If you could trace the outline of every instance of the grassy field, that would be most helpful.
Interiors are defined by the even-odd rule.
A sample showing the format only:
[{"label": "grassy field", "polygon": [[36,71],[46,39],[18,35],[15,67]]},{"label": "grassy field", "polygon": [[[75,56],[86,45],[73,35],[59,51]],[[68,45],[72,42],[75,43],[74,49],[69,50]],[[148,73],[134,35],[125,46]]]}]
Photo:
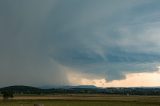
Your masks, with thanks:
[{"label": "grassy field", "polygon": [[0,106],[33,106],[33,104],[44,104],[44,106],[160,106],[160,97],[156,96],[106,96],[102,95],[86,96],[80,95],[80,96],[73,95],[71,96],[20,96],[16,97],[12,100],[8,100],[6,101],[0,100]]}]

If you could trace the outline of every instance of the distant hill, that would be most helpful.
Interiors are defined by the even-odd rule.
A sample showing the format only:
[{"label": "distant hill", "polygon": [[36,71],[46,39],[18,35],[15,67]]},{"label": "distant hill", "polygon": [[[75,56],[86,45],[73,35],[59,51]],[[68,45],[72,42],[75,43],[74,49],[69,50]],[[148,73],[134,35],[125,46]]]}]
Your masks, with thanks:
[{"label": "distant hill", "polygon": [[75,86],[75,88],[98,88],[96,86],[92,85],[78,85],[80,86]]},{"label": "distant hill", "polygon": [[48,89],[36,88],[37,87],[25,86],[10,86],[2,88],[0,88],[0,93],[4,92],[5,91],[10,91],[14,93],[15,94],[40,94],[38,95],[43,94],[110,94],[127,95],[159,95],[160,97],[160,88],[156,87],[133,87],[127,88],[119,87],[115,88],[117,87],[107,88],[99,88],[95,86],[89,85],[82,85],[78,86],[66,86],[56,87]]},{"label": "distant hill", "polygon": [[23,86],[19,85],[15,85],[17,86],[10,86],[2,88],[0,88],[0,92],[6,91],[10,91],[16,93],[27,93],[25,94],[29,93],[33,93],[33,92],[37,93],[42,91],[42,89],[34,87],[29,86],[25,86],[21,85]]},{"label": "distant hill", "polygon": [[15,94],[53,94],[57,93],[55,94],[60,93],[86,93],[84,92],[88,93],[88,92],[92,93],[96,92],[97,87],[95,86],[90,85],[70,86],[66,86],[56,87],[48,89],[44,88],[38,88],[30,86],[25,86],[21,85],[23,86],[17,85],[19,86],[15,85],[17,86],[11,86],[0,88],[0,92],[9,91],[13,92]]},{"label": "distant hill", "polygon": [[69,89],[78,88],[76,89],[81,88],[85,88],[83,89],[87,88],[85,89],[89,88],[87,89],[96,89],[97,87],[93,85],[80,85],[76,86],[64,86],[54,87],[57,88],[65,89]]}]

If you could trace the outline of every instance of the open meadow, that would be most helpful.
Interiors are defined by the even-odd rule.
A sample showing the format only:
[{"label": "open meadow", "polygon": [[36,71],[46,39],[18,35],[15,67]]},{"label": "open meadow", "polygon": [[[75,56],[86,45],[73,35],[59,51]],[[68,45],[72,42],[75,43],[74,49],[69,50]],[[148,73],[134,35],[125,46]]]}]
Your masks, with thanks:
[{"label": "open meadow", "polygon": [[160,97],[158,96],[114,96],[96,95],[64,95],[50,96],[46,96],[42,95],[44,96],[17,96],[10,100],[5,101],[1,98],[0,102],[0,106],[32,106],[35,104],[44,104],[44,106],[160,106]]}]

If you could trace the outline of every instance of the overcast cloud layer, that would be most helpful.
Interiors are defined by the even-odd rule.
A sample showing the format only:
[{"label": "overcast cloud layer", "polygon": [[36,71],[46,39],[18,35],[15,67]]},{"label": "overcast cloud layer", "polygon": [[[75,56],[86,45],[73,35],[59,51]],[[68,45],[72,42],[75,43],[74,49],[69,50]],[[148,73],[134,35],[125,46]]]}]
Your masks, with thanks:
[{"label": "overcast cloud layer", "polygon": [[79,73],[80,72],[105,77],[109,81],[123,79],[126,73],[135,73],[156,71],[156,67],[160,65],[160,11],[160,0],[0,0],[0,86],[20,84],[25,84],[37,86],[51,85],[66,85],[70,84],[67,77],[68,69]]}]

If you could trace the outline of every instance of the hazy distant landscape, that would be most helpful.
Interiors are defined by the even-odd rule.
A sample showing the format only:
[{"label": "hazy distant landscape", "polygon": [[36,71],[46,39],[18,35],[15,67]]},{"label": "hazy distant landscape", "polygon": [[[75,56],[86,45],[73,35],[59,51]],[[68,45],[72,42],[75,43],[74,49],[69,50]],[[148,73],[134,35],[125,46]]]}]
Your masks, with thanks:
[{"label": "hazy distant landscape", "polygon": [[[32,106],[35,104],[42,104],[45,106],[160,106],[160,88],[98,88],[94,86],[70,86],[57,88],[45,89],[37,88],[29,86],[8,86],[10,87],[5,87],[0,89],[1,95],[0,102],[0,106]],[[6,100],[3,99],[3,92],[12,92],[14,96],[13,97]]]},{"label": "hazy distant landscape", "polygon": [[82,85],[80,86],[65,86],[49,88],[41,88],[29,86],[10,86],[2,88],[0,88],[0,92],[2,96],[3,92],[9,92],[13,93],[13,95],[46,95],[63,95],[82,94],[88,95],[92,94],[105,95],[115,95],[130,96],[132,95],[137,96],[143,95],[141,96],[160,96],[160,87],[113,87],[103,88],[90,85]]}]

